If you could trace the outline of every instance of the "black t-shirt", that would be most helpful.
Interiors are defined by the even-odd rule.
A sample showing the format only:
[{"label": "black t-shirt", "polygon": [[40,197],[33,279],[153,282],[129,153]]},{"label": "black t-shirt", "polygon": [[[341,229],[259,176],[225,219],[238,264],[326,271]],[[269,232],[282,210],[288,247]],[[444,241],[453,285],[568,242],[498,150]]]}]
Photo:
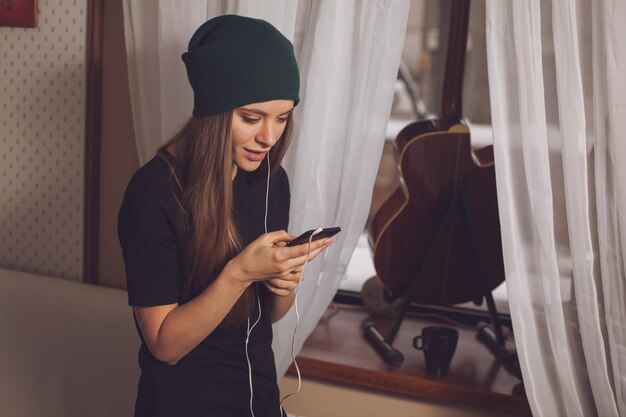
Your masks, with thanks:
[{"label": "black t-shirt", "polygon": [[[134,416],[148,417],[195,416],[248,416],[250,397],[248,367],[245,354],[245,342],[247,323],[226,329],[218,328],[174,366],[159,362],[149,351],[138,327],[138,332],[142,342],[139,354],[141,372]],[[183,248],[182,233],[178,225],[178,204],[173,194],[178,190],[167,165],[158,155],[135,173],[127,187],[118,217],[118,232],[125,264],[129,302],[130,306],[150,306],[185,302],[180,297]],[[271,347],[272,331],[268,298],[269,294],[263,285],[258,285],[262,309],[261,319],[252,332],[248,346],[251,361],[255,416],[281,416],[274,357]],[[234,216],[243,244],[247,245],[264,232],[266,179],[239,169],[233,183]],[[269,202],[267,223],[268,231],[287,230],[290,196],[286,172],[281,168],[270,180]],[[251,315],[251,324],[259,317],[256,306]]]}]

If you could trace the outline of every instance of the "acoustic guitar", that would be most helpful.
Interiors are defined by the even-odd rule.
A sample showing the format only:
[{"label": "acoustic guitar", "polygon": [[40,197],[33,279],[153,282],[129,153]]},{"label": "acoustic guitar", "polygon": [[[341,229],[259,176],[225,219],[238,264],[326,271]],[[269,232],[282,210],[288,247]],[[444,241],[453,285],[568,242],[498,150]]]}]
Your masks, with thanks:
[{"label": "acoustic guitar", "polygon": [[[393,145],[400,175],[400,185],[383,204],[371,221],[368,230],[375,268],[378,276],[390,293],[396,297],[402,297],[420,272],[421,278],[412,301],[423,304],[450,305],[471,301],[480,302],[484,291],[491,291],[503,281],[504,273],[492,146],[476,150],[472,149],[469,130],[462,120],[462,91],[469,16],[469,0],[454,0],[452,5],[441,109],[439,118],[411,123],[398,134]],[[454,195],[462,195],[469,209],[469,220],[478,248],[473,246],[465,219],[451,217],[435,245],[431,245],[447,205]],[[476,265],[476,253],[481,254],[488,288],[478,288],[480,268]],[[429,262],[419,272],[421,261],[426,257],[430,246]]]}]

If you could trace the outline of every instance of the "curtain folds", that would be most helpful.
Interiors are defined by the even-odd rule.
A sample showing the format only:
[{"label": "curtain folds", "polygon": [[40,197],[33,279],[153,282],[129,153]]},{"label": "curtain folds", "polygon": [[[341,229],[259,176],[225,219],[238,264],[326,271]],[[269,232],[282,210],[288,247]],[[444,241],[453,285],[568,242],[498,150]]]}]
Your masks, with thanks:
[{"label": "curtain folds", "polygon": [[525,387],[534,416],[611,416],[626,415],[623,378],[626,373],[624,358],[626,315],[624,285],[625,216],[626,173],[623,164],[626,150],[623,142],[625,83],[617,74],[625,69],[626,40],[616,29],[626,17],[624,2],[605,0],[529,0],[524,2],[487,0],[487,32],[488,66],[498,193],[507,284],[516,342],[523,370]]},{"label": "curtain folds", "polygon": [[[304,32],[298,56],[303,76],[301,108],[297,112],[297,136],[287,156],[285,167],[291,179],[292,194],[290,232],[297,233],[316,227],[341,226],[342,231],[322,261],[311,263],[298,296],[301,321],[296,340],[296,353],[313,330],[336,292],[367,219],[373,186],[383,148],[387,122],[391,109],[394,86],[401,56],[409,5],[409,1],[396,1],[316,1],[300,2]],[[276,325],[274,347],[279,375],[283,375],[291,361],[291,340],[296,318],[294,309]]]},{"label": "curtain folds", "polygon": [[[295,110],[295,136],[284,163],[290,179],[292,195],[289,230],[293,235],[317,227],[341,226],[342,231],[325,255],[308,265],[298,296],[300,322],[295,342],[296,354],[323,314],[334,295],[365,224],[370,205],[372,190],[384,142],[409,9],[409,0],[334,1],[292,0],[236,0],[216,1],[197,0],[181,2],[124,0],[125,31],[132,110],[140,163],[144,164],[153,156],[156,149],[179,129],[191,114],[193,99],[181,57],[195,29],[208,19],[220,14],[234,13],[268,20],[294,42],[301,73],[301,102]],[[274,348],[279,379],[291,363],[291,343],[297,321],[293,310],[274,327]]]}]

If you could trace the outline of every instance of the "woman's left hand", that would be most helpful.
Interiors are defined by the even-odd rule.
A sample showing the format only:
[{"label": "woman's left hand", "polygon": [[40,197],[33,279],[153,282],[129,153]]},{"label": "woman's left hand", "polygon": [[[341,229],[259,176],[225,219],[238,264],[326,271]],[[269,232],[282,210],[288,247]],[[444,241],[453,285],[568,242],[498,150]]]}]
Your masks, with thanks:
[{"label": "woman's left hand", "polygon": [[269,291],[278,296],[285,297],[291,294],[297,287],[301,281],[302,273],[302,268],[298,268],[287,275],[279,277],[272,278],[263,282],[263,283]]},{"label": "woman's left hand", "polygon": [[[303,266],[297,268],[285,275],[277,276],[268,280],[263,281],[263,283],[270,292],[278,296],[286,297],[293,293],[297,288],[299,284],[303,279],[302,275],[303,267]],[[317,249],[311,250],[307,258],[307,263],[312,261],[332,243],[332,239],[327,239],[329,243]],[[285,246],[286,242],[281,242],[279,246]],[[302,245],[309,245],[306,243]]]}]

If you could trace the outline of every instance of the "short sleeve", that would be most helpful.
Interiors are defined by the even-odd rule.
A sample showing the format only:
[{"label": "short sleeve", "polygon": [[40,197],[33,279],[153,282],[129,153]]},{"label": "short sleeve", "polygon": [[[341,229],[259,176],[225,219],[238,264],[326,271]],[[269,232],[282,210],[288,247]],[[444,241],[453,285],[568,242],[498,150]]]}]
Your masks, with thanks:
[{"label": "short sleeve", "polygon": [[125,267],[129,304],[133,306],[149,306],[171,304],[179,302],[179,288],[181,280],[181,263],[175,228],[175,220],[169,210],[166,196],[169,191],[167,184],[151,183],[145,178],[141,179],[134,176],[128,186],[118,216],[118,234],[122,250]]}]

